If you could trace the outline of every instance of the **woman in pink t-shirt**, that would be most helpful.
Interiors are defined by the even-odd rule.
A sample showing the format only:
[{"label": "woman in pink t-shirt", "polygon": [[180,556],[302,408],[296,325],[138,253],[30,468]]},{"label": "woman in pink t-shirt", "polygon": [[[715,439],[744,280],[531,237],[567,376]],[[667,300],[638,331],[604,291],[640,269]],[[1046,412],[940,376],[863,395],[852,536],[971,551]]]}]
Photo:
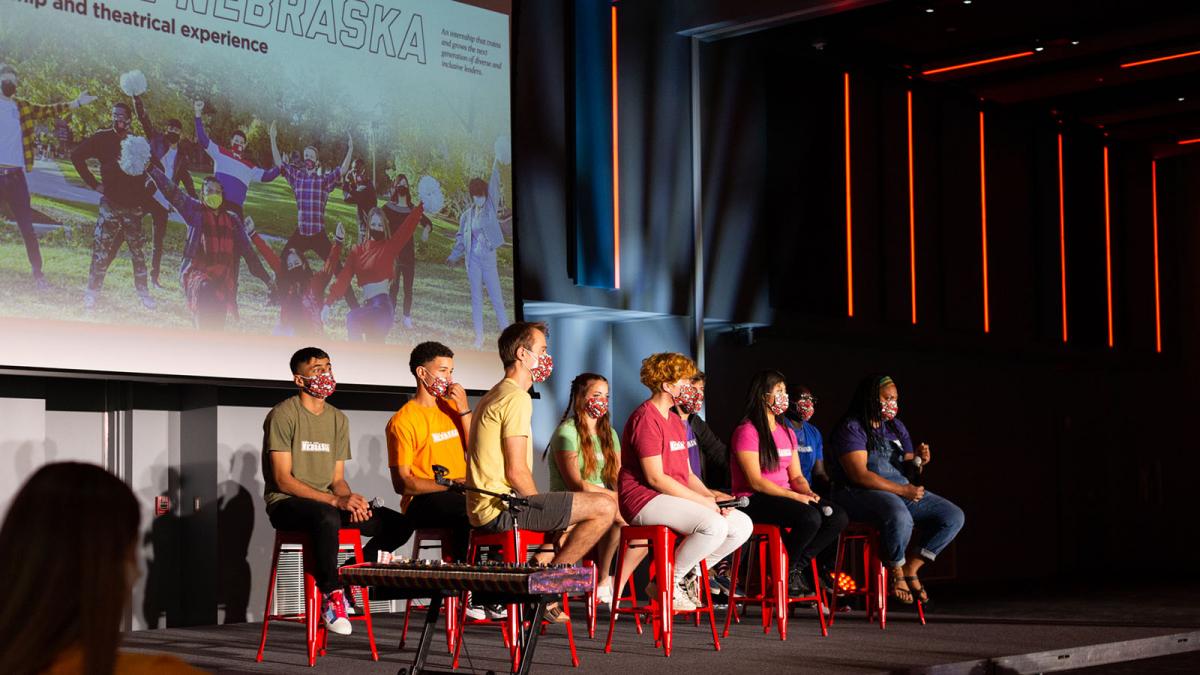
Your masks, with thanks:
[{"label": "woman in pink t-shirt", "polygon": [[[737,509],[720,509],[716,502],[729,496],[709,489],[690,469],[686,425],[671,409],[697,395],[690,379],[697,373],[694,361],[678,353],[658,353],[642,361],[640,379],[652,395],[632,413],[623,429],[621,469],[618,478],[618,501],[622,516],[633,526],[666,526],[682,537],[675,553],[675,578],[671,591],[675,610],[694,610],[699,600],[687,579],[703,559],[711,567],[746,541],[752,530],[751,519]],[[646,593],[653,599],[658,597],[659,590],[650,585]]]},{"label": "woman in pink t-shirt", "polygon": [[779,526],[789,558],[788,586],[790,596],[811,595],[813,590],[808,572],[811,561],[836,540],[848,522],[845,511],[831,502],[822,501],[805,479],[795,454],[799,445],[793,430],[779,419],[788,411],[789,403],[784,376],[777,371],[765,370],[755,375],[749,387],[744,420],[735,428],[730,447],[733,491],[736,496],[748,496],[749,504],[744,510],[754,522]]}]

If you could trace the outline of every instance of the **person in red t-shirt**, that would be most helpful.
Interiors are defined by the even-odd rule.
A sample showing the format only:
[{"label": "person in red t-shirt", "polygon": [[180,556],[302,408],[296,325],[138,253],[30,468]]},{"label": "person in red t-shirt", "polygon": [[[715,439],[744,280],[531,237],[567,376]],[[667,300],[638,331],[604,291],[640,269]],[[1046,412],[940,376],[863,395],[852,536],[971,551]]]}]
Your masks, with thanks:
[{"label": "person in red t-shirt", "polygon": [[[634,411],[623,428],[621,469],[618,479],[618,498],[621,514],[633,526],[665,525],[682,537],[676,551],[674,583],[671,592],[675,609],[684,611],[696,608],[698,599],[690,581],[698,564],[704,559],[710,567],[738,548],[749,538],[753,526],[749,517],[735,509],[720,509],[716,501],[730,498],[725,493],[711,491],[692,471],[689,463],[687,426],[670,410],[693,399],[697,393],[690,381],[698,370],[691,359],[678,353],[658,353],[642,361],[640,379],[652,395]],[[646,593],[654,598],[669,591],[653,587],[653,582]]]},{"label": "person in red t-shirt", "polygon": [[[395,322],[395,309],[389,290],[396,273],[395,261],[400,253],[411,240],[415,229],[424,212],[424,203],[413,208],[391,236],[387,235],[387,218],[383,210],[377,207],[371,209],[368,215],[369,238],[352,249],[345,265],[337,276],[326,297],[325,306],[329,307],[345,294],[352,277],[356,276],[362,292],[361,306],[350,311],[346,318],[348,336],[351,341],[366,341],[383,342]],[[327,317],[327,311],[323,311],[323,318]]]}]

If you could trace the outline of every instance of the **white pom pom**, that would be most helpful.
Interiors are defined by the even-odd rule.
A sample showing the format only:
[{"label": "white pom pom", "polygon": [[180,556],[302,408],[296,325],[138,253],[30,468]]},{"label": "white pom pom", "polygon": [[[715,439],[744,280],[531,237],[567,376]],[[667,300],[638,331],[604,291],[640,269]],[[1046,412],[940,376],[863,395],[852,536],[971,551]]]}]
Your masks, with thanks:
[{"label": "white pom pom", "polygon": [[444,195],[437,180],[431,176],[427,175],[421,178],[418,184],[418,194],[426,214],[432,214],[440,211],[444,204]]},{"label": "white pom pom", "polygon": [[135,70],[124,73],[120,76],[120,87],[124,93],[130,96],[139,96],[145,93],[147,89],[147,82],[143,73],[139,70]]},{"label": "white pom pom", "polygon": [[145,138],[140,136],[127,136],[121,143],[121,150],[119,160],[119,165],[124,172],[132,176],[137,176],[144,173],[151,158],[151,147]]},{"label": "white pom pom", "polygon": [[511,146],[511,141],[509,136],[501,136],[496,139],[494,146],[494,156],[501,164],[508,165],[512,163]]}]

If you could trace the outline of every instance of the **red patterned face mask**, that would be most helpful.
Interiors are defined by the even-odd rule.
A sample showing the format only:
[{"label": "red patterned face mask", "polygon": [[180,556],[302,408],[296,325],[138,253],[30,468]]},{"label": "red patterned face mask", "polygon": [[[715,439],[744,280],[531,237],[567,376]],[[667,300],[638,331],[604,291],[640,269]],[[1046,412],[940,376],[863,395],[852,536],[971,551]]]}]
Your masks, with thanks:
[{"label": "red patterned face mask", "polygon": [[607,399],[599,396],[589,398],[585,402],[585,410],[589,416],[595,419],[601,419],[608,411],[609,403]]},{"label": "red patterned face mask", "polygon": [[425,386],[429,390],[431,394],[437,398],[444,398],[453,384],[447,379],[440,376],[435,376],[431,381],[425,382]]},{"label": "red patterned face mask", "polygon": [[884,421],[892,421],[898,414],[898,402],[894,400],[881,401],[881,416]]},{"label": "red patterned face mask", "polygon": [[815,407],[813,401],[809,398],[802,397],[795,403],[796,411],[803,421],[807,421],[811,419],[815,412]]},{"label": "red patterned face mask", "polygon": [[549,353],[543,353],[538,356],[536,365],[529,370],[533,381],[537,383],[543,382],[549,378],[553,370],[553,361]]},{"label": "red patterned face mask", "polygon": [[686,414],[690,415],[698,413],[702,406],[704,399],[703,393],[696,387],[690,384],[685,384],[680,387],[679,391],[674,397],[675,404]]},{"label": "red patterned face mask", "polygon": [[772,401],[768,405],[769,408],[773,415],[781,415],[787,411],[789,403],[788,396],[786,393],[777,393],[773,395]]},{"label": "red patterned face mask", "polygon": [[305,377],[301,376],[304,381],[304,391],[314,398],[324,399],[333,394],[336,389],[336,382],[331,370],[312,377]]}]

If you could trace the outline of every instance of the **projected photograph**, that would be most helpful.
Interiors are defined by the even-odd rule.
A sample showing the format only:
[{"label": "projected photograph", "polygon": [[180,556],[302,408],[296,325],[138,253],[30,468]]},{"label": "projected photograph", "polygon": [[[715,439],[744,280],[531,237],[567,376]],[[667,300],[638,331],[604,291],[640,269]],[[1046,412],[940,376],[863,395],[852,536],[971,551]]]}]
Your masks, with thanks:
[{"label": "projected photograph", "polygon": [[0,315],[72,332],[89,326],[146,327],[162,335],[234,333],[334,344],[341,341],[405,345],[432,338],[462,349],[489,349],[514,314],[508,15],[461,2],[329,0],[316,3],[88,1],[7,3],[0,16]]}]

